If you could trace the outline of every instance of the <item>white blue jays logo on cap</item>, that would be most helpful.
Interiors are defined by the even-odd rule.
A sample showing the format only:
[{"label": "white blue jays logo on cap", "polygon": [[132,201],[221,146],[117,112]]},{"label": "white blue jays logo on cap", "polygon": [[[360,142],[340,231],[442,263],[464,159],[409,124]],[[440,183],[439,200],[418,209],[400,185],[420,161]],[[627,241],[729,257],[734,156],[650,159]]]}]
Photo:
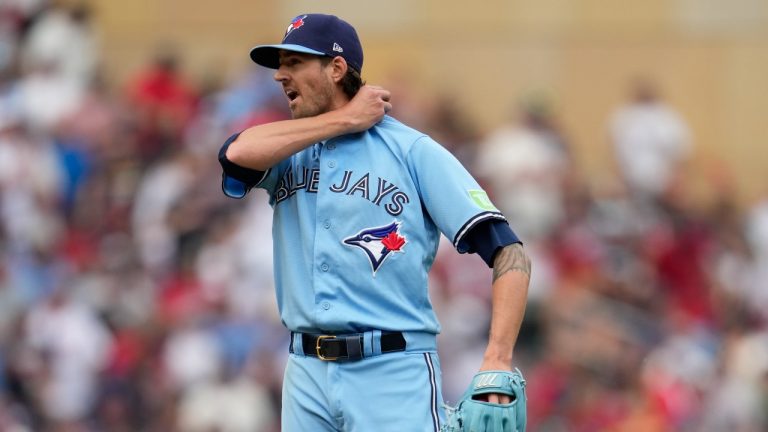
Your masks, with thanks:
[{"label": "white blue jays logo on cap", "polygon": [[292,21],[289,25],[286,30],[285,35],[286,36],[294,30],[299,28],[305,24],[304,18],[305,20],[307,17],[307,15],[304,15],[302,16],[298,16],[292,20]]},{"label": "white blue jays logo on cap", "polygon": [[370,263],[374,276],[382,264],[392,252],[396,252],[403,253],[402,247],[407,243],[407,239],[399,233],[401,222],[395,220],[388,225],[363,229],[356,234],[343,240],[344,245],[360,248],[364,252]]}]

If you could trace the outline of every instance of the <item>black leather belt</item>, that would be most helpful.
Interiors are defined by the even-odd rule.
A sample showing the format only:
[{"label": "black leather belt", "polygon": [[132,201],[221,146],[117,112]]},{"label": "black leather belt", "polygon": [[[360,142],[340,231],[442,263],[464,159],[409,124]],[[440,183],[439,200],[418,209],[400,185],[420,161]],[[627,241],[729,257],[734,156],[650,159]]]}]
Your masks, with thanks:
[{"label": "black leather belt", "polygon": [[[358,360],[364,358],[365,348],[365,338],[363,334],[340,335],[319,335],[300,333],[304,355],[316,357],[322,360],[329,361],[345,361]],[[402,332],[390,332],[382,331],[380,339],[380,348],[382,353],[405,351],[406,347],[406,342]],[[295,353],[293,344],[295,333],[291,340],[290,352]]]}]

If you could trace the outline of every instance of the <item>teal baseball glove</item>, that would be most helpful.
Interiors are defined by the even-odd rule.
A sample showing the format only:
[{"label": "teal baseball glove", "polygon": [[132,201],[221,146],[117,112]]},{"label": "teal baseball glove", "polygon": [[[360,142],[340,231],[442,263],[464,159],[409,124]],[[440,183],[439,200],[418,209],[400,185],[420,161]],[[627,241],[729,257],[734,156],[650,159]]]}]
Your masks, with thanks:
[{"label": "teal baseball glove", "polygon": [[[442,427],[441,432],[524,432],[526,428],[526,402],[525,389],[526,383],[518,369],[513,372],[505,371],[484,371],[475,375],[469,387],[456,407],[447,407],[448,423]],[[508,395],[511,399],[510,404],[495,404],[473,399],[477,396],[492,393]]]}]

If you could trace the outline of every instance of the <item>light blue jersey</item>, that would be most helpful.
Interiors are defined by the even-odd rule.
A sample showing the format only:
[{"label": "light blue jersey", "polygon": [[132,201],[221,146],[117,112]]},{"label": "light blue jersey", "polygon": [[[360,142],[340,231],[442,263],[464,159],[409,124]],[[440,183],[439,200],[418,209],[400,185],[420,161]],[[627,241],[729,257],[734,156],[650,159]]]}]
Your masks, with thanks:
[{"label": "light blue jersey", "polygon": [[441,231],[462,252],[467,251],[461,239],[474,226],[483,220],[504,218],[470,174],[446,149],[424,134],[386,115],[383,120],[365,132],[340,136],[309,147],[268,170],[257,186],[267,190],[274,210],[273,231],[277,299],[282,321],[292,332],[315,333],[351,333],[374,329],[438,334],[440,327],[428,297],[427,275],[435,256]]}]

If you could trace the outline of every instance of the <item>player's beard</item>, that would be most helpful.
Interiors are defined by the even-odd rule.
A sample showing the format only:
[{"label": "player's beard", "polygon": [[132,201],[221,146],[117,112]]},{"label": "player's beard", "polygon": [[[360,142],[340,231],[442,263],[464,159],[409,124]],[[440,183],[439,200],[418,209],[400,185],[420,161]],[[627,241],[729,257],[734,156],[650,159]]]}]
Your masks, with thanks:
[{"label": "player's beard", "polygon": [[300,100],[291,109],[293,119],[296,119],[315,116],[332,110],[333,96],[334,87],[332,81],[328,79],[322,79],[309,83],[300,93]]}]

